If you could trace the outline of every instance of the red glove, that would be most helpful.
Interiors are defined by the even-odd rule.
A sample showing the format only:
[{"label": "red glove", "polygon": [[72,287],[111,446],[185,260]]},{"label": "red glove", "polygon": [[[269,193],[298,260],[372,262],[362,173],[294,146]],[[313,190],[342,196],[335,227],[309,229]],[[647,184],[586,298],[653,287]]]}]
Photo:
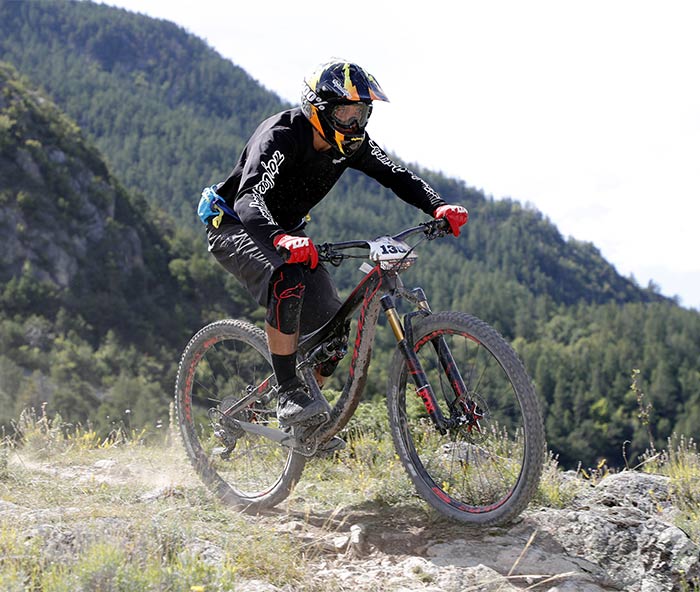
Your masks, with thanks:
[{"label": "red glove", "polygon": [[468,212],[464,207],[457,205],[448,205],[439,206],[434,212],[433,215],[435,219],[446,218],[450,226],[450,229],[454,236],[459,236],[460,232],[460,227],[468,222]]},{"label": "red glove", "polygon": [[284,234],[276,236],[272,241],[278,252],[282,253],[286,250],[289,254],[286,263],[307,263],[314,270],[318,264],[318,253],[315,246],[309,237],[300,237]]}]

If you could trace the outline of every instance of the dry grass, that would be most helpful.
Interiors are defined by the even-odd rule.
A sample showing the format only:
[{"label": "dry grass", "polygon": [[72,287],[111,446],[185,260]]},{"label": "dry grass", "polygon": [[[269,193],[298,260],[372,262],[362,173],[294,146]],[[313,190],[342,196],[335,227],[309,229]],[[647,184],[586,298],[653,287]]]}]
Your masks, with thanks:
[{"label": "dry grass", "polygon": [[304,538],[304,533],[286,531],[284,523],[325,521],[320,530],[330,538],[346,527],[347,508],[359,508],[368,503],[422,511],[388,438],[375,439],[384,426],[368,426],[362,419],[353,425],[353,438],[340,458],[309,462],[302,480],[288,501],[268,516],[248,516],[221,504],[206,490],[189,466],[178,438],[169,433],[118,430],[102,439],[92,429],[62,424],[60,417],[50,419],[43,411],[23,413],[16,423],[15,439],[5,438],[0,449],[0,577],[3,592],[26,591],[200,591],[233,590],[255,579],[288,589],[321,592],[329,584],[318,581],[309,565],[327,551],[324,539]]},{"label": "dry grass", "polygon": [[[5,439],[0,449],[0,579],[3,591],[116,591],[169,591],[206,592],[256,588],[250,581],[263,581],[285,590],[320,592],[332,586],[344,590],[342,582],[319,581],[314,571],[337,533],[346,531],[357,515],[381,515],[382,520],[406,521],[406,529],[442,527],[441,518],[418,499],[393,449],[380,409],[361,409],[351,427],[347,448],[336,458],[310,461],[294,493],[280,507],[264,516],[247,516],[219,503],[191,471],[179,442],[171,433],[116,432],[102,439],[89,429],[60,425],[60,418],[51,420],[43,414],[24,414],[17,425],[22,441]],[[694,443],[678,438],[643,469],[668,474],[684,528],[697,543],[700,536],[700,458]],[[576,495],[582,481],[560,470],[554,457],[549,455],[535,505],[564,508]]]},{"label": "dry grass", "polygon": [[25,417],[22,447],[4,445],[0,473],[0,577],[3,591],[74,591],[231,590],[231,582],[259,579],[276,584],[301,582],[305,576],[295,540],[217,503],[191,473],[179,446],[144,445],[140,439],[131,440],[122,436],[103,442],[83,430],[63,431],[58,424],[41,417],[33,423]]},{"label": "dry grass", "polygon": [[676,525],[685,531],[696,544],[700,544],[700,455],[698,451],[696,442],[683,436],[674,435],[668,440],[666,449],[661,451],[653,450],[648,451],[642,465],[643,470],[664,475],[670,478],[670,490],[673,504],[679,511],[675,521]]}]

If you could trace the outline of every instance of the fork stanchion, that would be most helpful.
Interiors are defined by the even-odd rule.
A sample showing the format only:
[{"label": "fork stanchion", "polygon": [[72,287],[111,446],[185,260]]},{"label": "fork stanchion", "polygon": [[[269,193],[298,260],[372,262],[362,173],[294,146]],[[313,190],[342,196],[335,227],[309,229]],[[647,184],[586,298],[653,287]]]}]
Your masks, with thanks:
[{"label": "fork stanchion", "polygon": [[405,357],[408,373],[415,385],[417,393],[423,401],[426,411],[438,430],[442,433],[446,433],[449,426],[438,404],[433,390],[415,352],[405,337],[404,331],[395,308],[393,298],[388,294],[379,299],[397,339],[397,345]]}]

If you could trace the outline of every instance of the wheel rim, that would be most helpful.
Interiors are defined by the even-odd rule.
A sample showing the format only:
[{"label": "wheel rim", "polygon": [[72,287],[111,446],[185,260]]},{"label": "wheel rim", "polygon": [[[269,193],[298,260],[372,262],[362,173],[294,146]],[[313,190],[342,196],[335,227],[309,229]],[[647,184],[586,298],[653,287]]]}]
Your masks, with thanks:
[{"label": "wheel rim", "polygon": [[[205,341],[193,357],[188,369],[183,396],[184,424],[198,470],[206,480],[218,482],[219,493],[224,497],[233,493],[236,501],[248,500],[252,503],[270,494],[279,484],[292,460],[292,452],[269,439],[237,429],[234,423],[225,421],[221,413],[266,381],[273,373],[270,362],[256,347],[237,338],[218,336]],[[279,428],[275,412],[276,402],[268,385],[268,389],[259,389],[256,401],[235,415],[234,419],[261,424],[273,428]],[[227,458],[222,458],[222,452],[235,443]]]},{"label": "wheel rim", "polygon": [[[502,365],[486,346],[471,334],[455,331],[441,330],[427,334],[416,343],[416,352],[435,392],[438,404],[445,418],[455,417],[450,408],[457,408],[465,423],[441,435],[434,427],[413,384],[410,380],[400,402],[402,439],[420,478],[436,498],[459,511],[471,513],[492,512],[503,506],[512,496],[521,478],[526,452],[523,416],[514,386]],[[446,340],[467,390],[467,396],[462,399],[457,398],[440,364],[432,341],[441,337]]]}]

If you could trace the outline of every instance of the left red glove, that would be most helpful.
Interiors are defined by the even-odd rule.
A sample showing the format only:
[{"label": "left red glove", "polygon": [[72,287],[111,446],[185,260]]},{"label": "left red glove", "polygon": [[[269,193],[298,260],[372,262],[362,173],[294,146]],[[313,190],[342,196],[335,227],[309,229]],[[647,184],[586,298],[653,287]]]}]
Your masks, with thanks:
[{"label": "left red glove", "polygon": [[308,264],[312,270],[317,267],[319,259],[317,250],[311,239],[304,236],[300,237],[285,234],[281,234],[274,237],[273,243],[279,253],[288,253],[286,263],[301,263]]},{"label": "left red glove", "polygon": [[468,219],[468,212],[464,207],[457,205],[451,205],[447,204],[439,207],[434,211],[433,215],[435,219],[446,218],[450,226],[450,229],[454,236],[459,236],[461,226],[467,223]]}]

